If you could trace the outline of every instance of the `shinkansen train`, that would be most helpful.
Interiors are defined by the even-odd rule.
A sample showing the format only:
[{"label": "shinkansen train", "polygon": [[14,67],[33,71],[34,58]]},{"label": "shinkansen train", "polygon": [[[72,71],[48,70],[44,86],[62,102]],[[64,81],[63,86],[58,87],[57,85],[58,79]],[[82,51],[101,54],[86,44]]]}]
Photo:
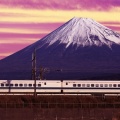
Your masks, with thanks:
[{"label": "shinkansen train", "polygon": [[15,93],[13,94],[22,93],[33,93],[35,88],[36,88],[36,91],[37,94],[48,94],[46,93],[62,94],[60,93],[65,94],[69,93],[76,94],[109,94],[120,94],[120,81],[110,81],[90,80],[37,80],[36,83],[36,87],[35,86],[34,81],[35,80],[0,80],[0,93]]}]

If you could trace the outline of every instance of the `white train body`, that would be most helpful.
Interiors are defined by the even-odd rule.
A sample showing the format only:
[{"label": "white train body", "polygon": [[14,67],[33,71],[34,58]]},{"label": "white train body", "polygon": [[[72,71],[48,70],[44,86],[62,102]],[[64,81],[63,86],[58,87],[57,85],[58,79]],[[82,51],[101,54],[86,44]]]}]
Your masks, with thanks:
[{"label": "white train body", "polygon": [[63,84],[64,89],[65,87],[64,92],[67,93],[73,93],[71,92],[82,93],[80,94],[85,93],[104,93],[102,94],[107,93],[105,94],[109,93],[114,94],[114,93],[119,94],[120,92],[120,81],[97,81],[99,80],[93,81],[94,80],[90,81],[91,80],[87,81],[89,80],[75,81],[71,81],[67,80],[69,81],[64,81]]},{"label": "white train body", "polygon": [[[34,92],[34,81],[32,80],[0,80],[0,92],[2,93],[7,92],[11,93],[9,92],[14,93],[30,93]],[[61,82],[60,80],[56,81],[50,81],[42,80],[44,81],[38,80],[36,82],[36,92],[42,93],[51,92],[56,93],[54,92],[58,92],[62,91],[60,90],[61,86]],[[57,89],[54,89],[55,88]]]},{"label": "white train body", "polygon": [[[37,80],[36,83],[36,92],[39,93],[61,93],[65,94],[69,93],[84,94],[97,94],[95,93],[104,94],[120,94],[120,81],[110,81],[90,80]],[[0,80],[0,93],[33,93],[34,91],[34,80]]]}]

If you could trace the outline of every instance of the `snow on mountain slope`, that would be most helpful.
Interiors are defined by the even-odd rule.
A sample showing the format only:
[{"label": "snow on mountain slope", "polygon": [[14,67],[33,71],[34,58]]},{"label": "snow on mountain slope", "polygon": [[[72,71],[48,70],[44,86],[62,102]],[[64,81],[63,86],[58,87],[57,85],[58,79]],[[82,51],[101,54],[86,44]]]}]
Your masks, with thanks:
[{"label": "snow on mountain slope", "polygon": [[[5,79],[28,79],[27,75],[28,76],[32,76],[31,75],[32,64],[31,66],[32,53],[36,47],[37,69],[41,66],[46,67],[52,69],[58,69],[67,70],[74,71],[69,74],[69,72],[57,73],[54,74],[50,73],[50,77],[47,78],[50,79],[63,79],[83,79],[84,77],[88,79],[95,77],[95,75],[98,75],[103,77],[103,74],[107,75],[111,75],[111,73],[120,73],[120,34],[119,34],[104,26],[98,23],[91,19],[87,18],[73,18],[43,38],[23,49],[4,59],[0,61],[0,69],[3,71],[0,71],[0,78]],[[80,72],[77,72],[73,70],[76,70]],[[90,77],[87,76],[90,75]]]},{"label": "snow on mountain slope", "polygon": [[78,48],[78,46],[90,46],[94,45],[96,46],[107,45],[109,47],[113,44],[120,44],[120,34],[119,34],[104,26],[91,19],[87,18],[74,18],[72,19],[63,25],[59,28],[54,31],[50,34],[43,38],[42,41],[49,44],[50,45],[54,44],[55,42],[59,42],[59,44],[66,44],[66,48],[67,47],[72,44],[72,45],[76,44]]}]

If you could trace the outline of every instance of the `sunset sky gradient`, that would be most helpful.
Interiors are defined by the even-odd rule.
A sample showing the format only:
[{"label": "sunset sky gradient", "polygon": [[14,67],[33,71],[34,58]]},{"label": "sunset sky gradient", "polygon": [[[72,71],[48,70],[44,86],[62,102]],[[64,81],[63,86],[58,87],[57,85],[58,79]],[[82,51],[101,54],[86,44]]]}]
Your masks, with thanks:
[{"label": "sunset sky gradient", "polygon": [[91,18],[110,28],[119,33],[120,33],[120,0],[1,0],[0,3],[0,59],[4,58],[9,55],[31,44],[40,39],[57,28],[61,25],[74,17],[86,17]]}]

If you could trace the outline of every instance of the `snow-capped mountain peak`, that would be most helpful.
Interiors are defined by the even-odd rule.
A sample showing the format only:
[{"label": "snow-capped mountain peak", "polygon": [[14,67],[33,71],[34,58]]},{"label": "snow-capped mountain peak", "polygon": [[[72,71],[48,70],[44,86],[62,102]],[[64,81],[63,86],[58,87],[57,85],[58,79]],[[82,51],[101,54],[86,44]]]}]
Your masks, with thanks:
[{"label": "snow-capped mountain peak", "polygon": [[[36,47],[36,67],[39,72],[40,65],[44,68],[50,68],[51,70],[52,71],[45,75],[47,80],[48,79],[54,80],[69,79],[67,80],[74,79],[72,80],[79,79],[108,79],[120,79],[120,74],[119,76],[120,70],[120,34],[119,34],[104,26],[98,23],[91,19],[87,18],[77,18],[75,17],[64,24],[54,31],[49,34],[43,38],[21,50],[11,55],[0,61],[0,78],[3,79],[11,79],[9,80],[16,79],[30,79],[31,77],[32,63],[31,58],[32,60],[32,55]],[[55,71],[57,70],[62,70],[61,72]],[[88,46],[89,47],[84,47],[84,46]]]},{"label": "snow-capped mountain peak", "polygon": [[50,45],[54,44],[55,42],[59,42],[59,44],[65,44],[66,46],[67,47],[72,44],[72,45],[83,46],[91,46],[93,45],[98,46],[107,45],[109,47],[113,44],[120,44],[120,34],[119,34],[104,26],[93,20],[89,18],[78,18],[74,17],[74,18],[70,20],[66,23],[64,24],[60,27],[42,39],[41,40]]}]

